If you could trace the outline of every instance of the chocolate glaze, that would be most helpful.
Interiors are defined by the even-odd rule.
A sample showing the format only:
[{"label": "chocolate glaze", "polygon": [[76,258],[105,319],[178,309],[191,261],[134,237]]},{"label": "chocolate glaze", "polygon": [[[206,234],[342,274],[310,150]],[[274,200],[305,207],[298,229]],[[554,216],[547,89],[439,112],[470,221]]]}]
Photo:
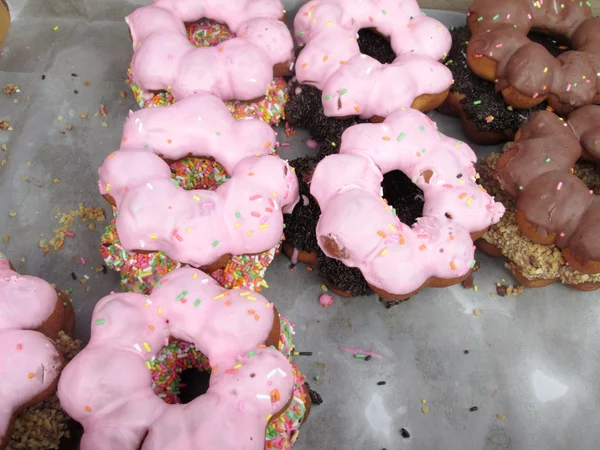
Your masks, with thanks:
[{"label": "chocolate glaze", "polygon": [[496,175],[503,188],[512,195],[517,197],[517,209],[525,214],[527,221],[537,226],[540,235],[557,233],[555,245],[562,249],[570,249],[583,261],[600,261],[600,197],[593,195],[585,184],[576,176],[572,174],[571,169],[584,150],[588,155],[597,155],[600,148],[600,106],[591,105],[571,114],[567,123],[554,114],[547,111],[539,111],[521,130],[521,135],[519,140],[505,147],[505,153],[513,155],[506,166],[498,169]]},{"label": "chocolate glaze", "polygon": [[[538,110],[546,109],[547,105],[545,102],[529,110],[510,110],[501,93],[495,91],[494,83],[483,79],[475,75],[469,68],[467,64],[467,46],[471,36],[471,30],[465,26],[451,30],[453,44],[448,56],[446,64],[453,73],[454,83],[450,91],[466,96],[461,101],[462,107],[468,119],[474,122],[479,131],[499,133],[505,130],[517,130]],[[543,46],[555,57],[566,51],[566,47],[562,46],[549,36],[534,32],[529,34],[529,39]],[[492,121],[487,120],[490,116],[494,117]]]},{"label": "chocolate glaze", "polygon": [[[585,2],[560,0],[547,0],[543,2],[535,2],[527,0],[507,0],[503,1],[475,0],[469,9],[469,22],[473,35],[469,44],[469,51],[474,54],[484,56],[496,62],[496,89],[501,90],[510,86],[526,96],[534,97],[552,94],[556,99],[555,109],[567,111],[593,102],[595,97],[600,91],[600,41],[600,19],[591,19],[592,10]],[[532,29],[538,29],[570,40],[573,51],[566,52],[555,58],[540,45],[530,41],[527,36]]]}]

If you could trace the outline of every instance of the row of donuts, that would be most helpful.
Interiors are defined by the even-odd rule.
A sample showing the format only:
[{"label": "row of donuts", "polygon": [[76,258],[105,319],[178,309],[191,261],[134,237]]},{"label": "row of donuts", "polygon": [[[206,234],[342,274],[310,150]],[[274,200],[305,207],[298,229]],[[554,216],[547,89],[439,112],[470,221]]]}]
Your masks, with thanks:
[{"label": "row of donuts", "polygon": [[[99,301],[93,313],[91,343],[60,372],[65,362],[53,341],[59,331],[72,332],[73,315],[71,305],[42,280],[19,275],[1,257],[0,338],[9,350],[2,373],[9,373],[8,407],[0,414],[0,448],[6,445],[18,410],[50,396],[56,388],[64,409],[86,428],[80,448],[194,448],[196,441],[209,448],[290,448],[310,410],[311,394],[297,368],[289,360],[293,327],[259,291],[266,286],[263,272],[278,252],[286,224],[286,251],[295,264],[298,260],[318,265],[327,285],[344,296],[375,292],[388,301],[404,300],[427,286],[442,287],[462,281],[474,266],[473,240],[488,236],[505,211],[480,185],[475,154],[467,144],[443,135],[423,112],[441,106],[452,86],[453,71],[440,62],[450,50],[450,35],[442,24],[422,14],[415,1],[343,2],[335,0],[314,0],[302,6],[295,19],[294,35],[304,48],[294,61],[292,36],[283,23],[284,9],[278,0],[200,2],[189,0],[158,0],[127,17],[134,49],[129,81],[142,108],[126,120],[120,150],[110,154],[99,170],[101,193],[114,208],[115,219],[103,237],[101,252],[111,267],[122,272],[125,288],[139,293],[113,294]],[[519,227],[532,242],[559,247],[572,269],[595,276],[600,270],[598,249],[595,243],[596,197],[568,170],[582,154],[594,158],[598,151],[598,107],[588,105],[572,114],[566,123],[547,111],[536,114],[498,162],[495,176],[517,200]],[[187,405],[167,406],[179,400],[160,386],[160,368],[169,351],[185,355],[195,368],[211,372],[210,391]],[[521,0],[512,0],[495,16],[486,2],[474,2],[468,23],[473,32],[507,23],[526,30],[541,25],[568,33],[547,23],[548,5],[527,9]],[[318,141],[319,156],[289,163],[277,157],[277,136],[270,126],[284,117],[306,126]],[[507,100],[516,92],[519,96],[514,108],[532,105],[524,100],[529,90],[518,81],[507,87],[511,72],[505,62],[529,44],[511,32],[497,31],[496,38],[510,37],[511,49],[472,54],[489,66],[496,60],[496,76]],[[597,56],[590,8],[568,4],[560,16],[571,20],[575,48]],[[597,75],[585,70],[582,76],[583,94],[543,79],[563,112],[596,100]],[[573,283],[581,289],[598,288],[595,278]],[[290,104],[285,80],[296,69]],[[562,69],[543,60],[556,74],[552,80],[563,80]],[[584,62],[600,73],[598,61],[583,55]],[[304,248],[293,230],[314,241]],[[568,151],[552,150],[558,138]],[[212,425],[211,417],[221,418],[219,430]],[[364,54],[369,45],[383,51]]]}]

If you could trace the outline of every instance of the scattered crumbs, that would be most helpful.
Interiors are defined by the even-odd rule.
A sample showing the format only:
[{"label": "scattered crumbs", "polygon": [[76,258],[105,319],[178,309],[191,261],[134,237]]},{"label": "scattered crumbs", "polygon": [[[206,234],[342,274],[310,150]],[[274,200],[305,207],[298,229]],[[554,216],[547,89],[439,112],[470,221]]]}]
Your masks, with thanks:
[{"label": "scattered crumbs", "polygon": [[90,86],[90,82],[88,81],[84,81],[83,85],[84,83],[84,86],[88,87],[86,86]]},{"label": "scattered crumbs", "polygon": [[98,117],[99,115],[99,113],[97,112],[95,113],[94,113],[93,117]]},{"label": "scattered crumbs", "polygon": [[58,117],[59,122],[60,121],[64,120],[64,116],[60,115]]},{"label": "scattered crumbs", "polygon": [[54,184],[59,184],[61,180],[59,178],[55,178],[53,181]]},{"label": "scattered crumbs", "polygon": [[123,90],[120,93],[120,97],[122,98],[126,98],[127,96],[127,92]]},{"label": "scattered crumbs", "polygon": [[468,411],[473,412],[478,411],[478,407],[476,406],[474,406],[468,409],[470,410]]},{"label": "scattered crumbs", "polygon": [[80,116],[81,119],[87,119],[88,115],[87,113],[82,113]]},{"label": "scattered crumbs", "polygon": [[6,158],[2,160],[0,164],[2,166],[6,165],[7,164],[7,160]]},{"label": "scattered crumbs", "polygon": [[427,400],[426,402],[426,399],[422,399],[421,402],[422,404],[426,404]]},{"label": "scattered crumbs", "polygon": [[5,130],[12,131],[13,129],[13,128],[8,121],[4,120],[0,120],[0,130],[7,131]]},{"label": "scattered crumbs", "polygon": [[107,122],[103,121],[100,125],[103,127],[107,127],[108,126]]},{"label": "scattered crumbs", "polygon": [[6,234],[5,233],[2,237],[2,241],[5,243],[8,243],[9,241],[9,236]]},{"label": "scattered crumbs", "polygon": [[465,354],[469,354],[471,352],[467,349],[465,349],[463,353]]},{"label": "scattered crumbs", "polygon": [[501,420],[505,419],[505,415],[501,414],[502,413],[497,413],[499,414],[496,414],[497,419]]},{"label": "scattered crumbs", "polygon": [[2,144],[1,149],[6,152],[8,149],[7,144]]},{"label": "scattered crumbs", "polygon": [[17,212],[13,210],[9,211],[9,216],[11,217],[15,217],[17,216]]},{"label": "scattered crumbs", "polygon": [[65,126],[65,130],[66,129],[70,131],[73,129],[73,125],[71,124],[69,124]]},{"label": "scattered crumbs", "polygon": [[422,413],[426,415],[429,411],[429,407],[425,406],[424,405],[421,409]]},{"label": "scattered crumbs", "polygon": [[105,116],[107,115],[104,104],[100,104],[99,110],[101,115]]},{"label": "scattered crumbs", "polygon": [[376,384],[380,386],[388,384],[385,382],[387,381],[380,381]]},{"label": "scattered crumbs", "polygon": [[43,73],[41,76],[42,81],[43,80],[47,79],[46,78],[46,77]]},{"label": "scattered crumbs", "polygon": [[54,26],[53,29],[55,31],[57,31],[59,28],[59,26]]},{"label": "scattered crumbs", "polygon": [[29,161],[27,161],[26,164],[28,167],[31,167],[32,165],[33,164]]},{"label": "scattered crumbs", "polygon": [[403,428],[400,431],[402,437],[406,439],[410,438],[411,435],[410,434],[407,429]]},{"label": "scattered crumbs", "polygon": [[20,91],[20,89],[18,85],[14,84],[8,84],[4,86],[3,91],[5,95],[11,95],[15,93],[19,93]]},{"label": "scattered crumbs", "polygon": [[479,316],[481,315],[481,311],[478,309],[477,309],[473,311],[473,313],[475,316]]},{"label": "scattered crumbs", "polygon": [[86,207],[84,203],[80,203],[78,209],[72,210],[68,212],[61,212],[59,208],[57,211],[57,216],[60,226],[53,230],[54,236],[48,240],[44,240],[40,241],[40,248],[42,248],[44,253],[48,253],[51,250],[57,251],[64,245],[65,237],[74,238],[75,234],[69,230],[74,224],[77,217],[84,223],[102,222],[106,220],[104,209],[100,208],[94,208]]}]

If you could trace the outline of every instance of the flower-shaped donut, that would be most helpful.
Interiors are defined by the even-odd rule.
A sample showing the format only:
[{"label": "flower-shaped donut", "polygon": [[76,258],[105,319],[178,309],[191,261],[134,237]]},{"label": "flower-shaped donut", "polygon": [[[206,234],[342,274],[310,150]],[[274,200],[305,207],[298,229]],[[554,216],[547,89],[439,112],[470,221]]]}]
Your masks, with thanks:
[{"label": "flower-shaped donut", "polygon": [[[450,32],[439,22],[424,15],[415,0],[313,0],[304,5],[295,17],[294,30],[298,42],[306,45],[298,57],[296,65],[296,76],[301,83],[314,85],[322,91],[322,101],[325,115],[340,117],[359,115],[363,118],[384,117],[401,108],[413,106],[418,109],[433,109],[443,102],[452,83],[452,75],[449,69],[439,62],[447,53],[451,46]],[[389,39],[397,58],[390,65],[383,65],[373,58],[360,53],[357,37],[360,28],[374,28]]]},{"label": "flower-shaped donut", "polygon": [[[257,99],[265,95],[274,76],[281,76],[287,73],[293,57],[293,42],[290,32],[281,20],[285,14],[280,0],[155,0],[153,4],[139,8],[126,18],[132,36],[134,55],[131,67],[133,78],[149,99],[153,96],[152,91],[168,90],[179,100],[199,92],[211,93],[223,100],[248,100]],[[203,18],[209,18],[226,24],[238,36],[215,47],[194,47],[189,42],[185,25]]]},{"label": "flower-shaped donut", "polygon": [[6,447],[11,434],[11,426],[16,415],[21,409],[50,397],[54,393],[63,364],[63,359],[53,341],[61,329],[70,332],[73,325],[73,316],[70,302],[63,302],[53,287],[42,279],[21,275],[13,271],[7,258],[0,252],[0,346],[1,350],[0,355],[0,396],[2,403],[0,410],[0,450]]},{"label": "flower-shaped donut", "polygon": [[[328,156],[319,163],[312,178],[311,191],[322,211],[316,230],[319,245],[326,255],[341,260],[346,266],[359,268],[373,289],[386,299],[403,300],[425,286],[446,286],[466,275],[473,263],[474,250],[472,237],[482,235],[489,225],[498,222],[505,208],[494,200],[476,182],[475,155],[468,145],[439,133],[435,124],[425,115],[416,110],[406,109],[390,115],[383,123],[354,125],[344,132],[339,154]],[[401,170],[423,191],[425,203],[422,217],[411,227],[401,223],[381,195],[381,183],[383,174],[394,170]]]},{"label": "flower-shaped donut", "polygon": [[[263,449],[267,423],[282,412],[292,399],[294,378],[291,364],[282,353],[268,346],[277,344],[279,337],[279,316],[271,303],[259,294],[239,289],[226,290],[204,273],[192,268],[182,268],[169,273],[149,296],[134,293],[114,294],[107,296],[96,305],[92,319],[93,328],[89,345],[66,366],[59,384],[58,393],[63,408],[85,427],[81,449],[190,449],[198,447],[220,449]],[[209,358],[212,369],[210,386],[207,392],[186,405],[168,405],[153,393],[151,374],[147,366],[169,341],[169,336],[189,342]]]},{"label": "flower-shaped donut", "polygon": [[[257,119],[235,121],[227,108],[216,96],[200,94],[168,106],[141,110],[131,115],[126,122],[120,150],[108,156],[99,170],[101,193],[119,210],[116,226],[122,245],[127,251],[162,251],[175,260],[211,271],[220,267],[231,255],[258,254],[274,247],[279,243],[283,229],[283,213],[291,211],[299,197],[297,180],[287,163],[271,153],[275,142],[275,134],[269,126]],[[166,160],[173,161],[190,155],[213,158],[220,162],[232,178],[214,191],[200,190],[184,190],[173,180]]]},{"label": "flower-shaped donut", "polygon": [[600,274],[600,242],[597,236],[600,229],[600,197],[572,172],[576,161],[583,156],[596,162],[600,161],[600,105],[589,105],[572,112],[568,117],[568,123],[549,111],[539,111],[520,129],[514,142],[505,146],[505,152],[496,165],[496,175],[503,189],[516,198],[517,220],[520,232],[535,243],[547,245],[554,244],[560,249],[571,269],[587,274]]}]

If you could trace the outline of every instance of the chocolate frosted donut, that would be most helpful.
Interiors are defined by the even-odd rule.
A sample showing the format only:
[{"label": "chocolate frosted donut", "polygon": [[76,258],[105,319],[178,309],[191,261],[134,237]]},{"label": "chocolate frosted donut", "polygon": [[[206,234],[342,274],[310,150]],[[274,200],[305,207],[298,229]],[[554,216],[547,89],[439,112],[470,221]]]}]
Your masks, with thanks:
[{"label": "chocolate frosted donut", "polygon": [[[454,82],[447,100],[439,109],[441,113],[459,117],[463,123],[463,127],[469,139],[478,144],[485,145],[490,145],[514,139],[516,131],[537,111],[548,108],[547,102],[525,110],[514,110],[504,99],[501,93],[495,91],[493,83],[477,76],[469,68],[467,62],[467,47],[471,38],[471,32],[467,26],[451,29],[453,43],[446,64],[453,73]],[[561,45],[551,37],[537,32],[533,32],[528,35],[530,40],[544,46],[553,56],[557,56],[565,52],[569,48]]]},{"label": "chocolate frosted donut", "polygon": [[517,220],[520,232],[534,242],[546,245],[553,244],[561,250],[565,259],[573,269],[586,274],[600,274],[600,241],[597,237],[600,230],[600,198],[573,173],[574,164],[583,155],[597,161],[600,154],[600,106],[589,105],[569,115],[568,123],[552,113],[545,111],[538,112],[519,132],[514,143],[507,145],[504,155],[496,164],[497,177],[503,189],[516,198]]},{"label": "chocolate frosted donut", "polygon": [[[468,47],[468,65],[478,76],[496,83],[496,90],[501,91],[507,102],[515,108],[528,109],[547,100],[552,107],[561,114],[565,114],[579,107],[598,102],[600,89],[600,18],[592,18],[592,12],[589,2],[565,1],[559,6],[557,1],[506,0],[502,2],[475,0],[469,8],[468,24],[473,34]],[[529,40],[527,36],[532,29],[539,29],[549,34],[563,37],[569,41],[573,50],[555,57],[542,46]]]}]

